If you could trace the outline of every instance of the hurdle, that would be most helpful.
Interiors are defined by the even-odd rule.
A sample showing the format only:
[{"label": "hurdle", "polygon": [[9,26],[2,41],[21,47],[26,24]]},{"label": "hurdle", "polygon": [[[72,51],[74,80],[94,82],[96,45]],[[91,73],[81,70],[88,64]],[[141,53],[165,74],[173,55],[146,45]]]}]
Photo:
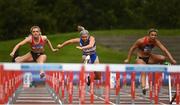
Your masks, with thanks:
[{"label": "hurdle", "polygon": [[15,97],[15,93],[14,95],[15,92],[22,83],[23,82],[22,77],[23,79],[23,71],[19,70],[21,69],[16,69],[12,68],[12,64],[11,66],[10,64],[11,67],[9,67],[8,63],[7,65],[6,63],[5,69],[3,64],[0,64],[0,104],[11,103],[12,100],[13,102],[13,97]]},{"label": "hurdle", "polygon": [[[12,95],[18,87],[22,82],[22,77],[23,73],[27,70],[33,70],[38,71],[42,69],[45,71],[46,75],[46,80],[45,80],[48,86],[53,90],[60,100],[68,100],[68,103],[71,104],[73,103],[73,95],[74,83],[73,83],[75,76],[74,74],[75,72],[79,74],[78,79],[77,77],[78,82],[79,98],[79,104],[86,104],[86,99],[85,97],[87,93],[86,88],[86,79],[85,75],[87,72],[90,73],[90,81],[91,79],[90,89],[87,94],[90,94],[90,103],[94,105],[94,100],[96,96],[97,98],[95,91],[94,93],[95,85],[94,80],[94,76],[93,72],[95,71],[104,73],[103,83],[102,83],[104,87],[104,96],[99,98],[103,98],[105,104],[115,104],[117,103],[111,101],[110,98],[110,73],[112,72],[116,73],[116,77],[115,94],[118,98],[118,96],[121,91],[121,85],[125,84],[127,80],[122,77],[125,77],[125,73],[130,73],[131,75],[131,89],[130,87],[131,95],[131,99],[133,104],[136,100],[136,93],[135,89],[136,87],[135,85],[136,73],[141,72],[145,72],[148,74],[149,82],[149,99],[150,101],[151,99],[154,104],[158,104],[159,102],[158,96],[161,88],[162,82],[162,73],[164,72],[175,75],[176,76],[172,77],[170,81],[174,80],[176,81],[172,83],[176,88],[176,104],[179,104],[179,98],[180,98],[179,94],[180,90],[179,86],[180,82],[180,66],[178,65],[173,65],[169,66],[165,65],[146,65],[124,64],[85,64],[87,65],[81,64],[77,64],[55,63],[47,63],[43,64],[27,63],[17,64],[1,63],[0,69],[1,71],[0,78],[0,92],[0,102],[3,103],[7,103],[9,97],[12,97]],[[8,72],[6,74],[10,81],[3,81],[5,78],[5,76],[1,76],[4,72]],[[121,84],[120,79],[121,76],[123,79],[123,84]],[[7,97],[6,97],[2,94],[1,93],[8,93]],[[16,84],[14,88],[12,84]],[[7,91],[7,87],[9,87],[8,92]]]}]

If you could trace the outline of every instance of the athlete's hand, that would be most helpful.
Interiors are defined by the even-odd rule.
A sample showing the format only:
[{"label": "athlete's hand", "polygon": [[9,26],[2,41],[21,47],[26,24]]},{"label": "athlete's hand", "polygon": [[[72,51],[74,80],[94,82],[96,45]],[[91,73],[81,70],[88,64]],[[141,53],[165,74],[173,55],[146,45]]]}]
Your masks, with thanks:
[{"label": "athlete's hand", "polygon": [[59,49],[63,47],[60,43],[59,45],[58,43],[57,48],[59,48]]},{"label": "athlete's hand", "polygon": [[54,49],[51,51],[56,52],[60,49]]},{"label": "athlete's hand", "polygon": [[126,58],[124,61],[125,64],[128,64],[129,62],[128,58],[127,60]]},{"label": "athlete's hand", "polygon": [[82,47],[78,46],[76,46],[76,48],[82,50]]},{"label": "athlete's hand", "polygon": [[11,52],[10,55],[12,57],[14,57],[14,52]]},{"label": "athlete's hand", "polygon": [[177,63],[176,60],[173,59],[171,62],[172,64],[176,64]]}]

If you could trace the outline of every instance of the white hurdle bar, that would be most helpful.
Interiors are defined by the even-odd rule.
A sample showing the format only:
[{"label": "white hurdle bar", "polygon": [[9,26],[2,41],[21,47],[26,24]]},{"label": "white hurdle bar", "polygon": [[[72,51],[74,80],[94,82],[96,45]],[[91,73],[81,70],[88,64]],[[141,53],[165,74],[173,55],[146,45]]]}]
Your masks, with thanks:
[{"label": "white hurdle bar", "polygon": [[24,71],[29,70],[40,71],[38,70],[53,71],[51,70],[62,71],[80,71],[83,65],[85,67],[85,71],[89,72],[96,71],[103,72],[105,71],[107,66],[109,66],[111,72],[145,72],[162,72],[175,73],[179,73],[180,71],[180,65],[152,65],[128,64],[82,64],[76,63],[78,64],[70,63],[46,63],[42,64],[34,63],[0,63],[0,65],[3,65],[5,71],[6,70],[14,70],[14,71],[18,70],[22,70]]},{"label": "white hurdle bar", "polygon": [[[42,64],[34,63],[0,63],[0,65],[3,65],[3,70],[8,71],[8,70],[12,71],[38,71],[42,70],[47,71],[53,71],[60,72],[58,71],[69,72],[71,71],[76,72],[81,72],[82,70],[82,69],[86,72],[94,72],[92,71],[101,72],[107,72],[107,67],[109,72],[133,72],[131,73],[138,72],[161,72],[174,73],[178,73],[177,80],[179,81],[175,81],[177,82],[177,90],[176,88],[177,98],[176,103],[179,104],[179,98],[177,97],[180,97],[179,94],[180,87],[179,85],[180,71],[180,65],[152,65],[128,64],[81,64],[75,63],[77,64],[71,63],[46,63]],[[158,100],[156,97],[155,102],[156,105],[158,101]],[[170,99],[172,99],[171,97],[170,95]],[[156,76],[155,77],[156,79]]]}]

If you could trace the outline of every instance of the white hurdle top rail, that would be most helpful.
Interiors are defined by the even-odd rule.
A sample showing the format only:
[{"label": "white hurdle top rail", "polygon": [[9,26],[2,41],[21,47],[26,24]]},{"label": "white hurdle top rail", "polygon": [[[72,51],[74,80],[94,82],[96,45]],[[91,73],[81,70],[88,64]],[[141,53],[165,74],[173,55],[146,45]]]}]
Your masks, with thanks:
[{"label": "white hurdle top rail", "polygon": [[42,64],[34,63],[0,63],[0,65],[3,65],[4,70],[11,70],[15,71],[19,70],[28,71],[32,71],[30,70],[37,71],[41,70],[48,71],[80,71],[84,66],[84,70],[90,72],[94,71],[98,71],[102,72],[106,71],[106,68],[109,67],[110,72],[170,72],[168,73],[176,72],[180,73],[180,65],[149,65],[131,64],[89,64],[71,63],[46,63]]}]

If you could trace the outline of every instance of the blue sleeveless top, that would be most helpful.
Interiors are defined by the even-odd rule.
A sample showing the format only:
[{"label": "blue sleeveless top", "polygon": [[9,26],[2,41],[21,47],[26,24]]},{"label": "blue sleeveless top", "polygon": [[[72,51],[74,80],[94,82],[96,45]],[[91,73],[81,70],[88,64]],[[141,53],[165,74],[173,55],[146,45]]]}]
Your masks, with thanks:
[{"label": "blue sleeveless top", "polygon": [[[85,56],[90,55],[90,62],[92,65],[95,61],[97,56],[96,53],[96,44],[94,43],[93,47],[88,49],[83,49],[83,55],[87,55]],[[90,42],[90,36],[85,43],[80,37],[80,46],[82,47],[88,45]]]}]

